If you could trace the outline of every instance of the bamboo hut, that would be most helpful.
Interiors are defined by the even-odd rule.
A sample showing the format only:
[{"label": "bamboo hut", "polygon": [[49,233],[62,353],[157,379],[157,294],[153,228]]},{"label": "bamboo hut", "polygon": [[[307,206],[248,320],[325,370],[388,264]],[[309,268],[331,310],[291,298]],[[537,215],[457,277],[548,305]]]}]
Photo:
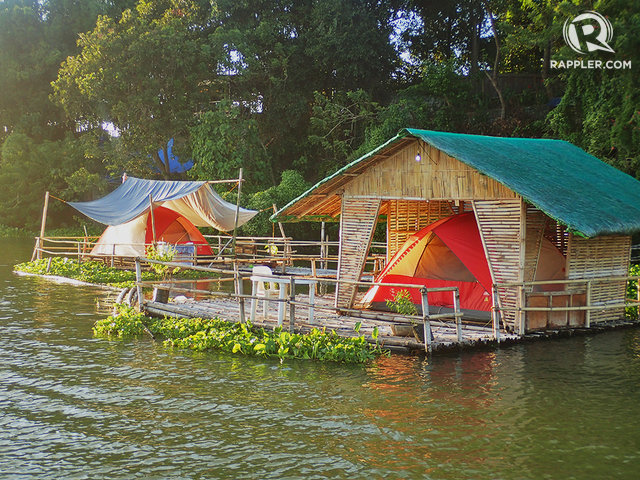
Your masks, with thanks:
[{"label": "bamboo hut", "polygon": [[[360,280],[377,221],[386,221],[388,259],[400,248],[406,239],[433,222],[453,214],[474,212],[493,283],[493,310],[507,328],[521,334],[531,331],[569,327],[587,327],[623,317],[631,244],[631,234],[640,230],[640,182],[567,142],[555,140],[493,137],[404,129],[397,136],[321,181],[273,215],[271,220],[282,222],[311,221],[340,221],[338,280]],[[543,238],[550,240],[566,258],[565,280],[548,289],[536,287],[535,277]],[[357,289],[348,283],[339,283],[335,296],[335,309],[353,308]]]}]

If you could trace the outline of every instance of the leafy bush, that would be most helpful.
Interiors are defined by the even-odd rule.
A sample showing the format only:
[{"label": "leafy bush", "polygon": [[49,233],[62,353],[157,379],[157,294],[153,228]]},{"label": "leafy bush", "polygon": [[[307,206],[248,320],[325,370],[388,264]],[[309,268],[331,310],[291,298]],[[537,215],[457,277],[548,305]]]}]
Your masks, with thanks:
[{"label": "leafy bush", "polygon": [[[626,297],[629,299],[638,299],[638,281],[633,280],[627,282],[627,288]],[[627,317],[638,319],[638,307],[626,307],[625,312]],[[629,276],[640,276],[640,265],[631,265],[629,269]]]},{"label": "leafy bush", "polygon": [[32,236],[32,234],[26,230],[14,227],[4,226],[6,225],[0,225],[0,237],[13,237],[28,236]]}]

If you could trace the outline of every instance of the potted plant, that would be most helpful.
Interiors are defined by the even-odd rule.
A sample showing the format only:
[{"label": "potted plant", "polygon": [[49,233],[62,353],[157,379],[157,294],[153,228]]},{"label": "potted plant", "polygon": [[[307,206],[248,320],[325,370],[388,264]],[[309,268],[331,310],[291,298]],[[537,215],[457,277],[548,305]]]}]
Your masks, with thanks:
[{"label": "potted plant", "polygon": [[[386,302],[387,307],[393,312],[403,315],[410,316],[418,316],[418,311],[411,299],[410,293],[407,289],[396,291],[393,299],[387,299]],[[418,321],[412,319],[411,324],[392,324],[391,328],[394,335],[399,336],[414,336],[417,329]]]}]

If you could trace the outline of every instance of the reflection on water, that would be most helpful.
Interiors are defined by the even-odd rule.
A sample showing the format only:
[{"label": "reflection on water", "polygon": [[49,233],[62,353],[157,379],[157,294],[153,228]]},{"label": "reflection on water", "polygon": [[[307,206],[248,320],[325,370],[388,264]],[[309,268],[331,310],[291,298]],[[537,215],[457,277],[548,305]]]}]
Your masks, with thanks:
[{"label": "reflection on water", "polygon": [[0,376],[0,469],[2,478],[459,478],[635,478],[639,469],[640,334],[635,330],[524,345],[493,351],[481,351],[429,358],[394,356],[367,366],[348,366],[296,361],[284,362],[214,353],[177,353],[148,338],[115,343],[92,338],[91,325],[99,316],[95,301],[103,302],[110,293],[99,289],[56,284],[36,278],[12,275],[11,265],[29,258],[31,248],[0,241]]}]

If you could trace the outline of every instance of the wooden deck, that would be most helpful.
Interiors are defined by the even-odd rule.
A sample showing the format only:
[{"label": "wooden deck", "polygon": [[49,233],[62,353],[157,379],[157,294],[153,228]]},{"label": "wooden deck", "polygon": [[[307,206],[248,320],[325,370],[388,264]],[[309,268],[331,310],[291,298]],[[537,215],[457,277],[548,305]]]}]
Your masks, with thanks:
[{"label": "wooden deck", "polygon": [[[387,313],[362,310],[360,314],[346,315],[338,314],[333,307],[334,297],[330,295],[315,297],[315,310],[313,323],[309,323],[308,306],[309,299],[308,295],[298,294],[296,298],[295,321],[291,327],[287,304],[283,328],[303,333],[315,328],[333,329],[340,335],[345,337],[358,335],[354,330],[356,323],[361,322],[360,335],[364,334],[369,342],[373,342],[372,331],[377,325],[379,333],[378,341],[391,351],[400,353],[425,352],[425,344],[413,336],[402,337],[393,335],[392,326],[395,322],[385,318],[391,316]],[[207,318],[219,317],[229,321],[240,322],[240,311],[238,299],[219,298],[198,301],[184,298],[180,302],[173,299],[168,303],[145,301],[144,310],[150,315],[194,318],[198,317]],[[486,326],[473,325],[462,323],[462,342],[458,341],[456,327],[453,317],[451,322],[431,321],[433,337],[431,352],[445,351],[453,349],[492,345],[496,343],[490,323]],[[254,325],[272,329],[276,327],[278,318],[277,301],[269,301],[267,319],[262,314],[262,300],[259,300]],[[501,332],[500,342],[513,342],[522,339],[517,335]],[[245,300],[245,319],[251,318],[251,300]],[[418,328],[422,329],[422,322],[419,318]],[[373,318],[377,316],[385,319]]]}]

